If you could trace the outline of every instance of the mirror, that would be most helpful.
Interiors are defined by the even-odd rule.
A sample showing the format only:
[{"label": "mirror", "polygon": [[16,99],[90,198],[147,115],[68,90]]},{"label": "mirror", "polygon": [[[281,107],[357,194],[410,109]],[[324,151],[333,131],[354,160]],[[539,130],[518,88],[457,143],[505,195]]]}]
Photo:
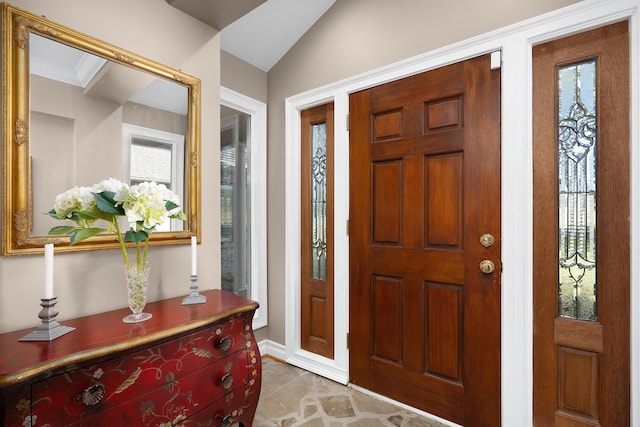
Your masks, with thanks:
[{"label": "mirror", "polygon": [[2,256],[42,253],[44,244],[54,241],[58,252],[117,248],[116,237],[105,233],[69,247],[67,236],[47,236],[49,228],[63,224],[45,214],[51,209],[57,195],[75,186],[90,186],[110,177],[132,184],[151,180],[164,184],[179,196],[188,221],[174,221],[163,225],[150,238],[151,245],[187,244],[194,233],[200,239],[199,107],[201,82],[196,78],[59,25],[2,2],[2,37],[3,131]]}]

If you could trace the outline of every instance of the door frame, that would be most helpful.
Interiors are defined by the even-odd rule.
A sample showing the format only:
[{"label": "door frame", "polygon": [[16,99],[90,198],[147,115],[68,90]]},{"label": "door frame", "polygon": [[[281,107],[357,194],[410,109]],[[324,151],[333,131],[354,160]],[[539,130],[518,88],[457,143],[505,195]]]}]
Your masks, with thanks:
[{"label": "door frame", "polygon": [[[631,260],[640,255],[640,94],[639,63],[640,35],[638,21],[640,0],[585,0],[570,6],[375,70],[289,97],[285,101],[286,221],[285,256],[285,345],[282,356],[287,362],[342,383],[349,382],[347,336],[349,316],[348,283],[348,238],[346,231],[349,203],[348,191],[349,171],[349,135],[346,129],[349,93],[498,50],[502,50],[502,166],[502,290],[501,317],[502,425],[531,425],[533,410],[533,290],[532,273],[533,245],[532,208],[533,188],[532,165],[532,72],[531,47],[536,44],[625,19],[630,21],[631,62]],[[300,110],[330,101],[334,101],[335,127],[335,182],[345,183],[336,188],[335,199],[335,338],[335,358],[331,360],[303,351],[300,347],[299,297],[300,199]],[[632,262],[631,272],[631,422],[640,424],[640,267]],[[450,422],[442,421],[446,425],[456,426]]]}]

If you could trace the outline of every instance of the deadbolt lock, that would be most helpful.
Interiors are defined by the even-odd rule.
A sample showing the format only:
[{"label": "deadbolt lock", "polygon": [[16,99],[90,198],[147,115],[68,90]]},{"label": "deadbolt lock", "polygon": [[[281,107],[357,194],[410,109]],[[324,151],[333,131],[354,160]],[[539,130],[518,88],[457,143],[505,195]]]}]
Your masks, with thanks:
[{"label": "deadbolt lock", "polygon": [[486,248],[490,247],[491,246],[495,243],[495,239],[493,235],[488,233],[487,234],[483,234],[480,238],[480,243]]},{"label": "deadbolt lock", "polygon": [[485,259],[480,262],[479,267],[483,274],[490,274],[494,272],[495,268],[495,266],[493,262]]}]

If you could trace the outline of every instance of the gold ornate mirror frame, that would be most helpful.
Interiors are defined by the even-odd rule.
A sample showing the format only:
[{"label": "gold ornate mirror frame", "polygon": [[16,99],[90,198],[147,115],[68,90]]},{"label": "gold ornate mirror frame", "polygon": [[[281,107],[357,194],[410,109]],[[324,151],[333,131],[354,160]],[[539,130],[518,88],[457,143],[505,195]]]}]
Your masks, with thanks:
[{"label": "gold ornate mirror frame", "polygon": [[186,86],[187,90],[188,114],[184,159],[184,194],[182,202],[188,221],[182,231],[167,231],[153,233],[150,240],[151,245],[189,244],[192,234],[200,240],[200,87],[199,79],[93,38],[14,7],[2,2],[2,220],[2,255],[7,256],[43,253],[43,244],[56,242],[58,252],[69,252],[119,247],[114,235],[99,235],[69,247],[69,237],[38,235],[32,235],[33,211],[33,198],[30,147],[30,98],[29,39],[31,33],[39,35],[96,55],[119,64]]}]

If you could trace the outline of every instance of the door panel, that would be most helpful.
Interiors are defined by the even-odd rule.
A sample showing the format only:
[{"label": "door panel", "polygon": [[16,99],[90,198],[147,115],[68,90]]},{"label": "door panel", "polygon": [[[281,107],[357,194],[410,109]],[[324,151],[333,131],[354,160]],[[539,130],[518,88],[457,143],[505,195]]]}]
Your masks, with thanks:
[{"label": "door panel", "polygon": [[630,361],[629,302],[630,283],[629,220],[629,61],[628,22],[616,24],[540,45],[533,48],[534,138],[534,418],[535,426],[630,426]]},{"label": "door panel", "polygon": [[[434,414],[468,426],[497,426],[500,422],[500,70],[490,70],[490,59],[488,55],[352,94],[350,100],[350,372],[353,383]],[[499,267],[487,275],[479,270],[479,263],[487,258]],[[486,247],[480,243],[480,235],[491,232],[496,244]]]},{"label": "door panel", "polygon": [[462,248],[462,227],[463,223],[462,210],[463,183],[462,170],[463,157],[461,153],[454,153],[441,156],[436,156],[426,159],[427,187],[427,204],[426,233],[425,240],[428,246],[436,247],[437,246]]},{"label": "door panel", "polygon": [[428,326],[426,348],[429,373],[458,382],[462,381],[461,373],[462,369],[461,362],[462,351],[460,338],[462,334],[462,293],[460,287],[431,283],[427,285],[427,322]]}]

